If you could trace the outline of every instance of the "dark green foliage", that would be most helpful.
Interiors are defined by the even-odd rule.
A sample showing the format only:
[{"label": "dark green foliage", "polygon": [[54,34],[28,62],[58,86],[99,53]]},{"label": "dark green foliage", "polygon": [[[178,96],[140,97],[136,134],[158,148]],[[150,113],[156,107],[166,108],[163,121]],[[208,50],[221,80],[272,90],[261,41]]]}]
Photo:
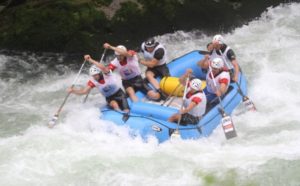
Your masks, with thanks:
[{"label": "dark green foliage", "polygon": [[92,0],[96,5],[100,5],[109,6],[112,2],[114,0]]},{"label": "dark green foliage", "polygon": [[218,32],[226,32],[237,26],[239,26],[259,15],[267,7],[271,5],[277,5],[285,0],[262,1],[258,0],[249,1],[243,0],[220,0],[216,1],[206,0],[144,0],[128,1],[121,3],[121,8],[113,12],[109,12],[113,16],[111,19],[106,17],[102,9],[113,10],[106,7],[112,4],[113,0],[12,0],[10,5],[0,11],[0,48],[39,51],[68,52],[74,53],[93,52],[98,52],[102,50],[102,43],[109,42],[115,45],[122,44],[134,49],[141,44],[144,39],[149,37],[179,30],[188,30],[198,29],[211,34]]},{"label": "dark green foliage", "polygon": [[6,27],[0,27],[1,32],[0,37],[1,45],[16,49],[48,51],[55,51],[59,52],[64,51],[69,52],[73,52],[92,49],[94,44],[97,45],[94,41],[98,38],[100,34],[104,34],[105,32],[103,28],[107,22],[103,13],[95,10],[93,6],[87,3],[78,5],[68,3],[68,1],[49,1],[42,4],[28,4],[20,6],[16,9],[9,9],[8,14],[11,16],[6,16],[3,24],[9,25]]}]

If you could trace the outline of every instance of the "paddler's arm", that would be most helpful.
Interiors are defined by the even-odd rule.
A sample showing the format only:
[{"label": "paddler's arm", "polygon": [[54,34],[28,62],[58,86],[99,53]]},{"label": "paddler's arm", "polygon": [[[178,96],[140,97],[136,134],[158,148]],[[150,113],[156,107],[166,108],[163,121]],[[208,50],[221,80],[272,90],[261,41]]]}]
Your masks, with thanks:
[{"label": "paddler's arm", "polygon": [[101,63],[97,62],[96,60],[92,59],[90,55],[86,55],[85,54],[84,59],[91,63],[95,65],[99,68],[105,73],[107,73],[111,70],[110,69],[106,67]]},{"label": "paddler's arm", "polygon": [[238,76],[240,72],[240,69],[237,61],[236,56],[233,50],[231,49],[229,49],[227,53],[227,56],[226,56],[229,60],[230,58],[231,63],[233,66],[234,70],[233,81],[236,82],[238,81]]},{"label": "paddler's arm", "polygon": [[196,103],[192,101],[188,106],[187,108],[183,108],[180,112],[182,114],[188,113],[190,111],[197,105]]},{"label": "paddler's arm", "polygon": [[238,81],[238,76],[240,72],[239,66],[237,60],[235,59],[231,61],[234,68],[234,74],[233,81],[236,82]]},{"label": "paddler's arm", "polygon": [[107,49],[109,49],[113,50],[123,56],[130,57],[132,57],[134,54],[133,53],[122,49],[111,45],[108,43],[104,43],[103,47]]},{"label": "paddler's arm", "polygon": [[154,59],[150,60],[139,59],[139,63],[141,63],[141,64],[146,66],[150,68],[151,68],[155,67],[158,63],[159,61],[157,59],[153,58]]},{"label": "paddler's arm", "polygon": [[193,70],[189,68],[189,69],[186,70],[185,74],[183,74],[179,79],[179,81],[184,87],[186,83],[186,80],[189,76],[190,78],[193,72]]},{"label": "paddler's arm", "polygon": [[67,90],[68,93],[73,93],[77,95],[84,95],[88,93],[89,93],[92,88],[93,87],[87,86],[85,88],[77,89],[72,88],[74,87],[69,87]]},{"label": "paddler's arm", "polygon": [[198,62],[197,65],[201,67],[203,69],[208,69],[209,67],[209,55],[207,55],[209,54],[205,55],[203,59]]}]

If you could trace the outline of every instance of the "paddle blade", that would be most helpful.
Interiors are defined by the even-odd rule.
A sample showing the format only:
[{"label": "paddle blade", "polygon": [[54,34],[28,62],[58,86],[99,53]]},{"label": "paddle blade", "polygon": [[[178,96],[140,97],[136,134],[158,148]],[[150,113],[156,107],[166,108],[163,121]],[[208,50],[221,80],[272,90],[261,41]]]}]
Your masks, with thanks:
[{"label": "paddle blade", "polygon": [[130,114],[129,116],[129,113],[124,113],[122,119],[125,124],[129,118]]},{"label": "paddle blade", "polygon": [[180,138],[180,134],[178,129],[177,129],[171,134],[170,138],[171,136],[171,139],[179,139]]},{"label": "paddle blade", "polygon": [[225,116],[227,115],[223,116],[221,122],[224,133],[227,140],[232,138],[237,137],[237,134],[231,118],[230,116]]},{"label": "paddle blade", "polygon": [[247,97],[243,99],[243,103],[249,112],[250,111],[256,111],[256,108],[253,102]]},{"label": "paddle blade", "polygon": [[49,128],[52,128],[56,125],[56,121],[58,120],[58,115],[54,115],[49,122],[48,125]]}]

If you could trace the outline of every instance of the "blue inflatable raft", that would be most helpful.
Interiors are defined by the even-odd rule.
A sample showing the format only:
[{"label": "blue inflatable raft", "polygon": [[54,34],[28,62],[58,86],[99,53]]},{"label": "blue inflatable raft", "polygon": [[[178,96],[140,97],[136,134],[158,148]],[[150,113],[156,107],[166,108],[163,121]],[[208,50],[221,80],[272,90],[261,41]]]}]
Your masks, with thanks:
[{"label": "blue inflatable raft", "polygon": [[[127,125],[131,130],[131,134],[136,135],[140,135],[143,139],[147,140],[149,136],[155,136],[159,142],[163,142],[169,139],[173,132],[178,128],[181,139],[196,139],[209,136],[218,125],[220,124],[222,117],[219,111],[219,104],[209,110],[202,118],[197,125],[177,126],[177,123],[171,123],[167,121],[170,116],[178,112],[178,109],[165,106],[159,104],[144,102],[140,102],[132,103],[129,99],[130,107],[130,113],[127,121],[123,121],[124,113],[112,110],[107,108],[101,109],[101,114],[100,118],[104,120],[109,120],[118,125]],[[179,77],[184,74],[187,68],[192,68],[195,76],[204,80],[206,75],[197,65],[197,62],[204,57],[202,51],[193,51],[171,61],[168,65],[171,75],[172,76]],[[236,84],[231,82],[229,90],[225,97],[222,100],[222,104],[227,114],[231,114],[238,105],[242,101],[242,97]],[[241,90],[246,96],[247,90],[246,79],[241,72],[238,81]],[[137,92],[137,96],[141,99],[145,97],[141,92]]]}]

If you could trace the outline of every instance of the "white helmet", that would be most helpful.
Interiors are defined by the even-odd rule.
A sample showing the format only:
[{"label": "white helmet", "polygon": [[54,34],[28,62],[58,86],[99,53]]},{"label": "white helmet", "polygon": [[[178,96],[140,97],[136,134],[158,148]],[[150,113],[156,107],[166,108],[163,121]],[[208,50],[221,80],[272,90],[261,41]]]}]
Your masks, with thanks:
[{"label": "white helmet", "polygon": [[190,83],[190,87],[195,90],[200,90],[202,85],[202,83],[200,79],[192,79]]},{"label": "white helmet", "polygon": [[[119,45],[116,47],[125,51],[127,51],[127,48],[126,47],[122,45]],[[120,53],[116,51],[115,50],[115,55],[120,55]]]},{"label": "white helmet", "polygon": [[89,75],[92,76],[98,74],[102,73],[101,72],[101,70],[96,66],[94,65],[90,67],[89,71]]},{"label": "white helmet", "polygon": [[214,58],[211,62],[211,67],[213,68],[220,69],[224,67],[224,63],[222,59],[217,57],[218,58]]},{"label": "white helmet", "polygon": [[225,44],[224,38],[220,35],[218,34],[219,35],[215,35],[213,38],[212,42],[217,42],[219,44]]}]

